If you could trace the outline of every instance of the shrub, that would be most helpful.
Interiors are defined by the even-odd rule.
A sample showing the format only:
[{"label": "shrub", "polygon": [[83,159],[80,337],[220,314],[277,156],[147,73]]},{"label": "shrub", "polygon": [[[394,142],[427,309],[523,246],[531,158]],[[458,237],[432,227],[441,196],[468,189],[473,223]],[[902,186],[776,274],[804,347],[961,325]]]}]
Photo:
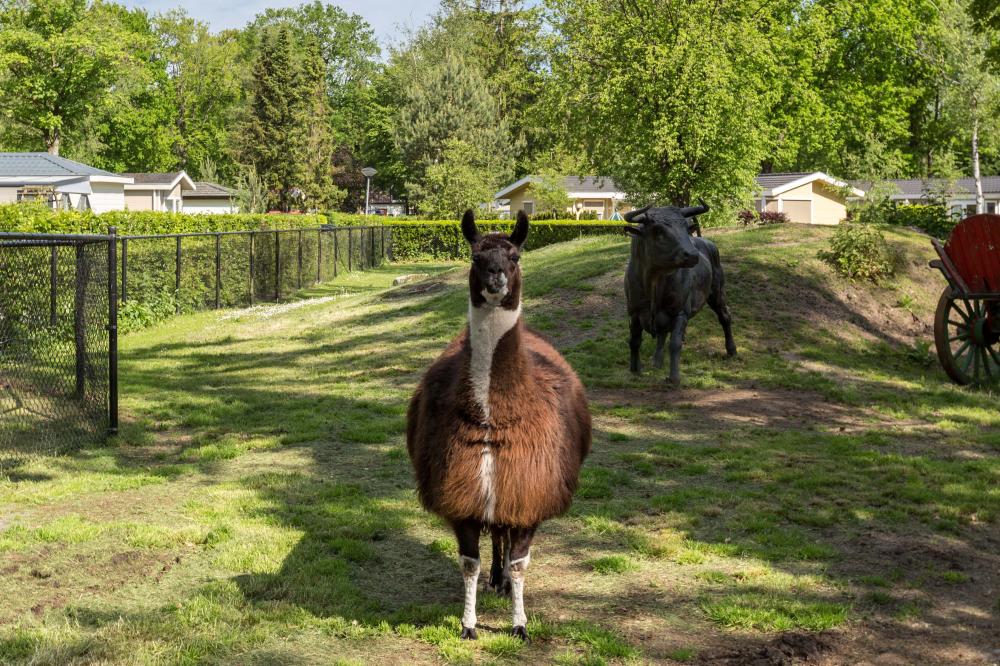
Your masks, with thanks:
[{"label": "shrub", "polygon": [[843,275],[851,279],[858,279],[876,281],[893,274],[896,261],[894,254],[881,231],[873,225],[850,225],[844,224],[837,229],[830,241],[830,249],[819,253],[819,257],[830,263]]},{"label": "shrub", "polygon": [[791,221],[784,212],[768,211],[759,212],[747,209],[737,212],[737,221],[739,225],[746,227],[757,225],[766,225],[782,223],[788,223]]},{"label": "shrub", "polygon": [[921,230],[930,235],[943,239],[948,236],[958,220],[950,214],[945,205],[936,203],[930,204],[921,204],[893,206],[886,216],[886,223],[899,226],[913,227]]},{"label": "shrub", "polygon": [[97,214],[90,211],[52,210],[43,205],[19,203],[0,205],[0,231],[13,231],[31,233],[106,233],[109,226],[115,226],[120,235],[159,234],[267,229],[285,229],[309,227],[317,227],[328,222],[326,216],[315,214],[193,214],[140,211],[113,211]]},{"label": "shrub", "polygon": [[[468,257],[468,247],[457,221],[400,221],[392,223],[391,255],[393,260],[404,261],[419,259],[464,259]],[[538,248],[555,243],[571,240],[588,235],[601,235],[622,233],[622,225],[611,222],[580,222],[573,221],[536,221],[532,223],[526,247]],[[497,231],[509,233],[513,226],[512,220],[498,220],[479,224],[482,232]]]}]

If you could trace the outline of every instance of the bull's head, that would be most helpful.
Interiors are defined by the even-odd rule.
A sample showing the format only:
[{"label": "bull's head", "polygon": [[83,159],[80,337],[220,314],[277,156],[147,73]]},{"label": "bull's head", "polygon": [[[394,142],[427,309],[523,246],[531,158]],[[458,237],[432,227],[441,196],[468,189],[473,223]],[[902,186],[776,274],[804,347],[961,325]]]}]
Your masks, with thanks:
[{"label": "bull's head", "polygon": [[638,248],[646,267],[658,272],[695,266],[699,259],[699,253],[693,242],[690,234],[696,227],[695,217],[708,211],[708,206],[699,200],[700,205],[681,208],[675,207],[647,207],[626,213],[623,218],[631,224],[625,227],[626,232],[638,240]]}]

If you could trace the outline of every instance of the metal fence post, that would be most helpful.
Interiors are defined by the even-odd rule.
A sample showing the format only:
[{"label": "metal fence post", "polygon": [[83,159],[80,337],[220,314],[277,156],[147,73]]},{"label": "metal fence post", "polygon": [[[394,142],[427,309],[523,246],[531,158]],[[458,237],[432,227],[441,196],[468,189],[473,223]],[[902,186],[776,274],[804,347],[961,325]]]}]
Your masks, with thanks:
[{"label": "metal fence post", "polygon": [[176,256],[175,265],[176,269],[175,276],[175,310],[178,315],[181,309],[181,301],[180,297],[181,289],[181,274],[182,252],[181,245],[182,239],[179,234],[176,238]]},{"label": "metal fence post", "polygon": [[108,331],[109,335],[108,344],[109,353],[108,362],[108,390],[109,424],[108,431],[111,436],[117,434],[119,425],[118,410],[118,329],[117,325],[118,311],[117,276],[117,227],[111,226],[108,231],[109,235],[108,246],[108,289],[109,311]]},{"label": "metal fence post", "polygon": [[125,303],[127,299],[127,278],[128,256],[128,238],[121,238],[121,292],[120,297],[122,303]]},{"label": "metal fence post", "polygon": [[279,233],[276,229],[274,233],[275,255],[275,294],[274,299],[276,303],[280,300],[280,242]]},{"label": "metal fence post", "polygon": [[336,278],[338,273],[338,269],[337,267],[339,255],[338,238],[338,232],[337,228],[334,228],[332,233],[333,237],[333,277]]},{"label": "metal fence post", "polygon": [[251,230],[250,235],[249,264],[249,303],[252,307],[254,304],[254,265],[255,243],[255,234]]},{"label": "metal fence post", "polygon": [[53,245],[50,250],[50,325],[56,325],[57,321],[57,246]]},{"label": "metal fence post", "polygon": [[385,245],[386,232],[385,234],[386,228],[384,224],[381,228],[380,233],[381,250],[380,257],[380,266],[386,258],[386,243]]},{"label": "metal fence post", "polygon": [[297,258],[298,260],[298,279],[297,283],[298,289],[302,289],[303,247],[302,248],[303,240],[303,233],[302,229],[299,229],[298,234],[298,254]]},{"label": "metal fence post", "polygon": [[353,252],[352,227],[348,227],[348,271],[352,273],[353,267],[353,261],[352,256]]},{"label": "metal fence post", "polygon": [[221,307],[221,234],[215,234],[215,308],[218,309]]},{"label": "metal fence post", "polygon": [[82,244],[74,243],[75,257],[74,314],[75,375],[75,397],[82,400],[85,396],[86,347],[85,292],[88,280],[88,272]]},{"label": "metal fence post", "polygon": [[373,226],[369,229],[370,239],[370,247],[371,251],[370,256],[369,268],[375,268],[375,227]]},{"label": "metal fence post", "polygon": [[321,265],[322,267],[322,230],[321,228],[317,230],[317,269],[316,284],[320,283],[322,280]]}]

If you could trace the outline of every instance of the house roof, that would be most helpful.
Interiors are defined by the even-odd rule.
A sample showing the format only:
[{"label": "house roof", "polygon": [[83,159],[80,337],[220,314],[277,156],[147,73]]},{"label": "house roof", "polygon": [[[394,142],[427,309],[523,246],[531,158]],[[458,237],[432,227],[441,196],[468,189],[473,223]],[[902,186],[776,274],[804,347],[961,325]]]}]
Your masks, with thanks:
[{"label": "house roof", "polygon": [[[949,181],[942,179],[898,179],[886,181],[896,187],[898,192],[892,194],[891,198],[899,199],[914,198],[923,198],[928,191],[943,191],[947,189],[954,195],[973,195],[975,191],[975,178],[967,177]],[[986,176],[981,178],[984,194],[1000,194],[1000,176]],[[865,189],[872,187],[870,182],[857,181],[856,186]],[[951,183],[951,188],[947,187]]]},{"label": "house roof", "polygon": [[[862,189],[836,179],[822,172],[796,172],[794,173],[770,173],[757,176],[757,183],[764,196],[775,196],[805,184],[819,180],[833,187],[853,187],[854,196],[864,196]],[[612,179],[599,176],[566,176],[562,185],[571,196],[578,197],[601,195],[609,195],[614,198],[624,198],[624,193]],[[540,176],[528,175],[501,190],[494,195],[494,199],[506,199],[512,193],[531,183],[539,180]]]},{"label": "house roof", "polygon": [[197,181],[195,184],[195,189],[184,192],[183,196],[185,199],[196,198],[230,198],[235,194],[235,190],[218,184],[205,181]]},{"label": "house roof", "polygon": [[118,175],[69,159],[47,153],[37,152],[0,152],[0,178],[38,177],[47,178],[94,176],[114,178],[120,178]]},{"label": "house roof", "polygon": [[762,196],[778,196],[785,192],[816,181],[820,181],[837,188],[851,188],[853,195],[859,197],[864,196],[864,191],[856,186],[836,179],[823,172],[818,172],[773,173],[757,175],[756,181],[761,190]]},{"label": "house roof", "polygon": [[172,190],[178,183],[182,183],[182,190],[186,189],[190,190],[195,188],[195,182],[183,171],[159,173],[126,173],[122,175],[133,179],[134,184],[126,189],[136,190],[139,189]]},{"label": "house roof", "polygon": [[[609,178],[601,176],[579,176],[574,175],[563,178],[563,187],[570,196],[578,197],[604,195],[614,198],[623,198],[624,194],[618,186]],[[505,199],[512,193],[531,183],[541,181],[541,175],[528,175],[502,189],[494,195],[494,199]]]}]

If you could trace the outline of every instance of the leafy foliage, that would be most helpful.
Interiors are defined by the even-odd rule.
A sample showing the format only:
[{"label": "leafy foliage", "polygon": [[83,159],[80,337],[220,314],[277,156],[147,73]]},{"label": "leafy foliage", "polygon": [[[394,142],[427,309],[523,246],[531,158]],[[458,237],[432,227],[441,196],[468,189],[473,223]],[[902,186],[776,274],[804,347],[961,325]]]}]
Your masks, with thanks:
[{"label": "leafy foliage", "polygon": [[849,278],[876,282],[893,274],[895,270],[896,258],[884,235],[877,227],[869,225],[854,225],[846,224],[840,226],[830,240],[830,249],[820,252],[820,257],[832,264],[843,275]]}]

